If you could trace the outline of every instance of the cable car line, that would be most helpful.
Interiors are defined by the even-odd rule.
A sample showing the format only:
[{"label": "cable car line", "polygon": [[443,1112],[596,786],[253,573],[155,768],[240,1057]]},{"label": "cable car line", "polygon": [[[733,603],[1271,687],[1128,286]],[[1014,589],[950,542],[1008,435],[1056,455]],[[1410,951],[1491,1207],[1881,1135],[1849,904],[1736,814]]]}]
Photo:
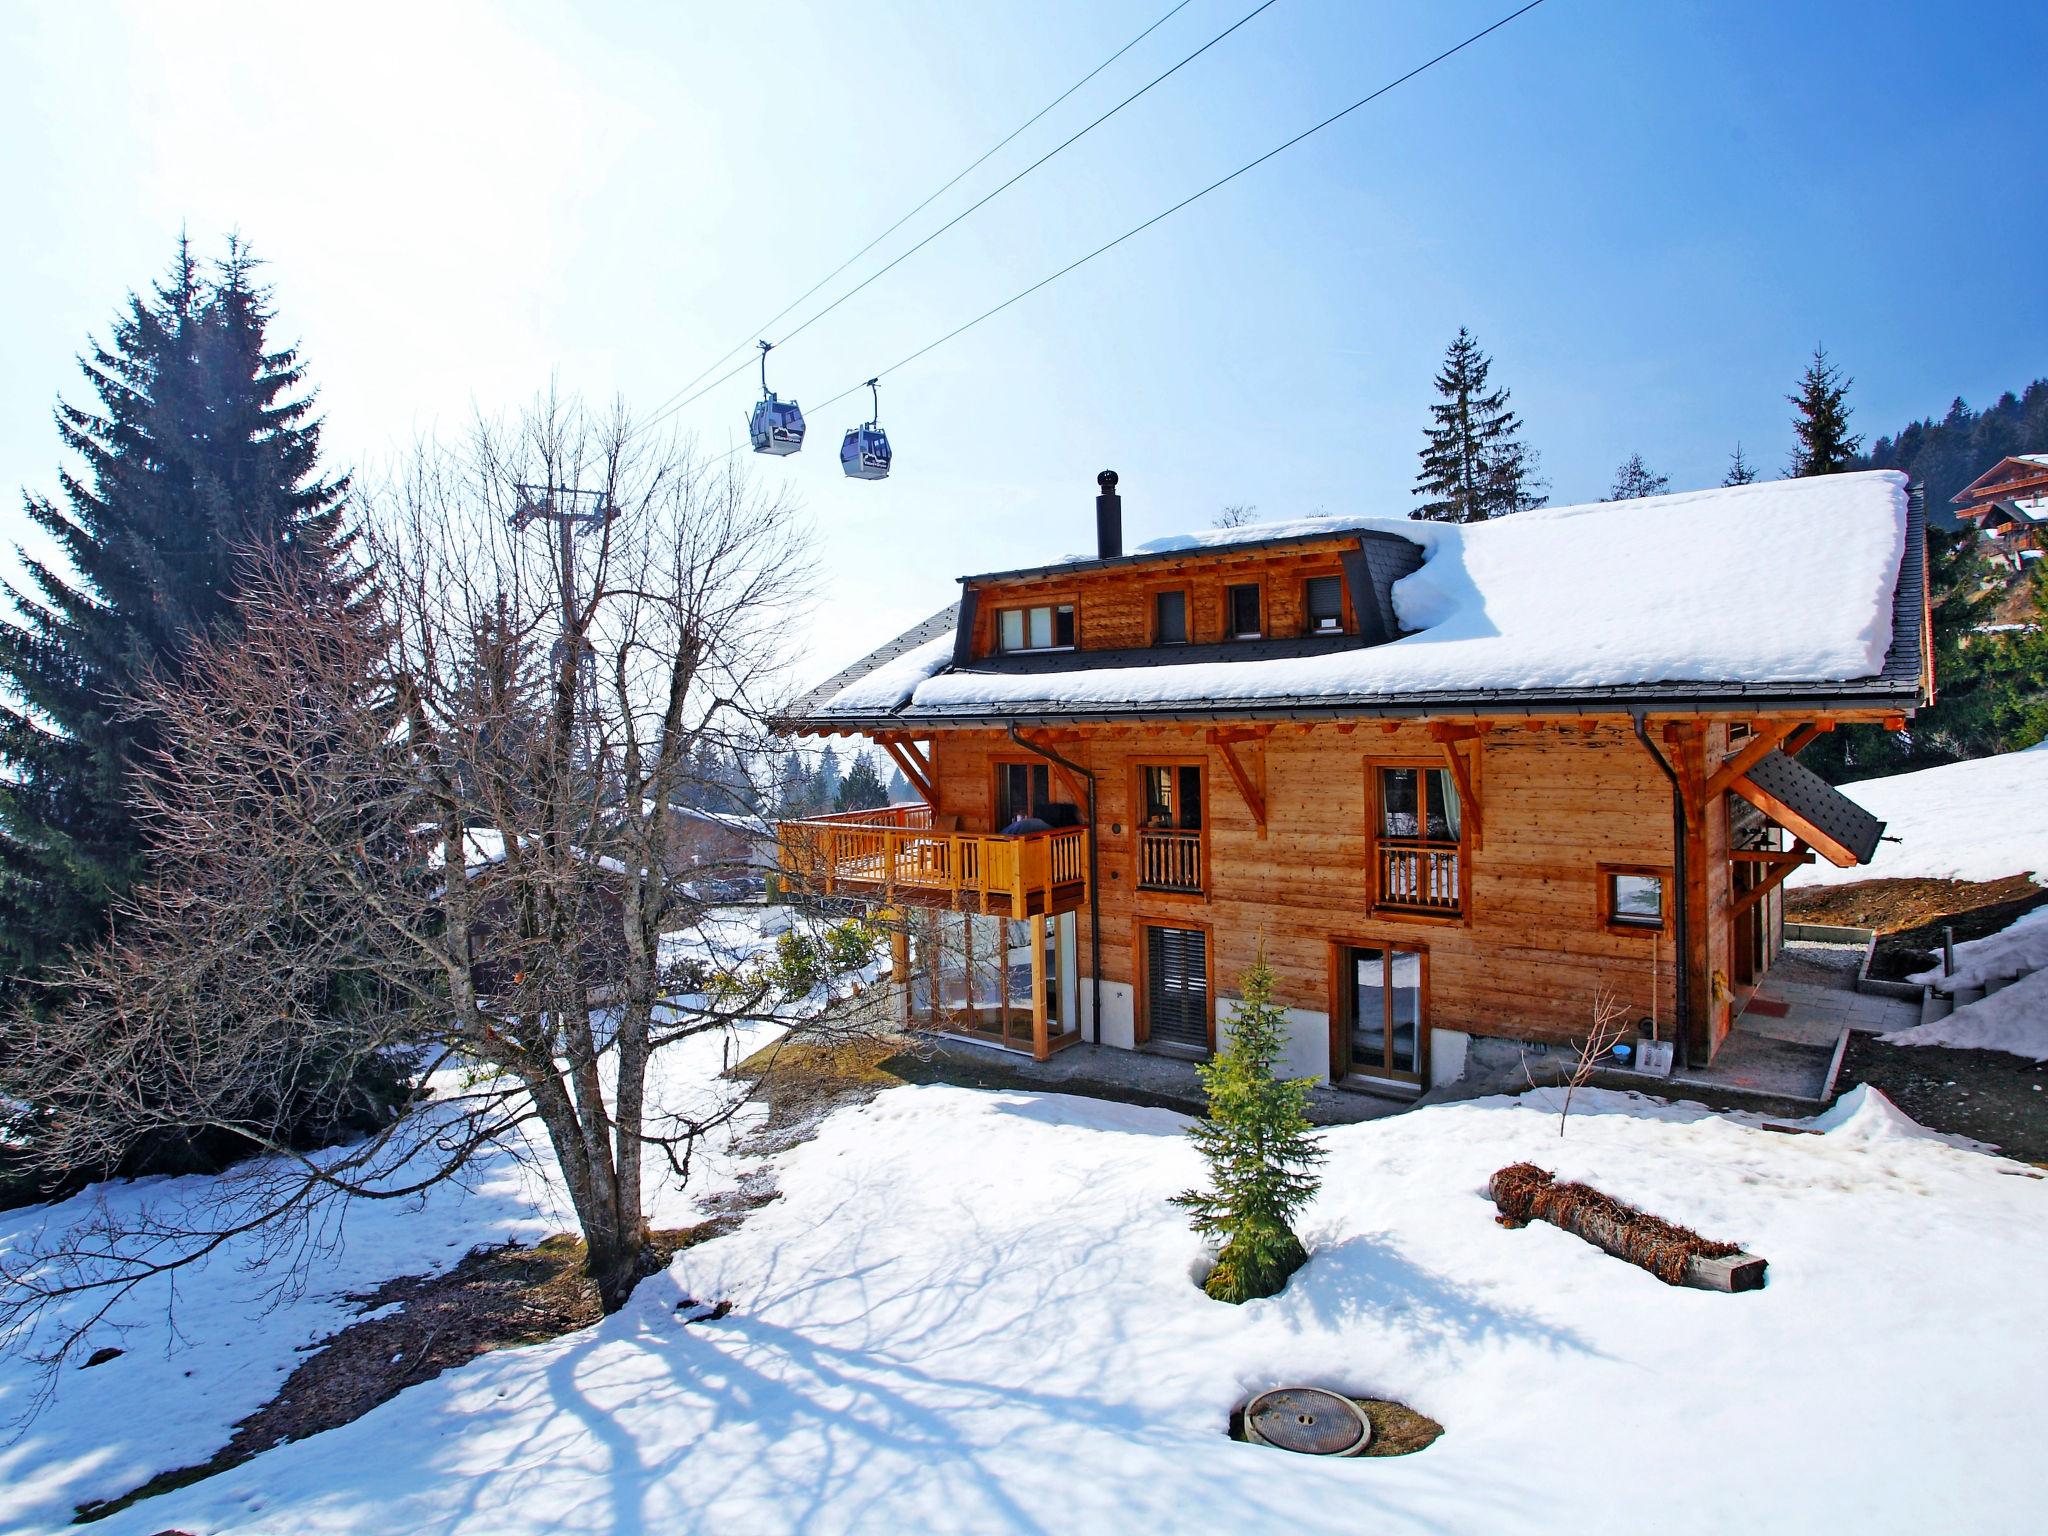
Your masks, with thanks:
[{"label": "cable car line", "polygon": [[[879,379],[903,368],[1194,203],[1442,63],[1541,6],[1545,0],[1529,0],[1525,4],[1269,150],[978,315],[911,352],[867,380],[843,390],[813,409],[823,411],[863,389],[877,386]],[[708,462],[715,465],[733,457],[742,449],[734,448]]]},{"label": "cable car line", "polygon": [[[877,380],[899,370],[1217,190],[1461,52],[1542,5],[1544,0],[1532,0],[1417,66],[1084,255],[886,367],[876,375]],[[869,385],[864,381],[830,398],[815,409],[826,409]]]},{"label": "cable car line", "polygon": [[[1254,8],[1173,65],[976,201],[784,334],[776,344],[785,344],[1029,175],[1278,2],[1274,0],[1262,0]],[[733,375],[729,373],[650,415],[645,424],[650,427],[689,405]]]},{"label": "cable car line", "polygon": [[[929,195],[775,314],[749,331],[749,336],[757,338],[860,259],[1105,70],[1193,1],[1179,0],[1171,8]],[[746,345],[744,339],[723,353],[655,409],[656,413],[666,410],[669,404],[704,379],[706,375]]]}]

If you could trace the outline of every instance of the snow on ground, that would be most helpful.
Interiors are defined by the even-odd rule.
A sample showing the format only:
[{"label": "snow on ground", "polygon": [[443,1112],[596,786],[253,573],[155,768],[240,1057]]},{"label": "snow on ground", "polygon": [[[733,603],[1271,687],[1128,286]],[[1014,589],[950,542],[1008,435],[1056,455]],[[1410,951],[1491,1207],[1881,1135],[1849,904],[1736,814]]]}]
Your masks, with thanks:
[{"label": "snow on ground", "polygon": [[1992,980],[2007,980],[2013,983],[1974,1002],[1960,1004],[1947,1017],[1882,1037],[1887,1043],[1903,1045],[1936,1045],[1997,1050],[2048,1062],[2048,907],[2038,907],[1999,932],[1955,945],[1955,972],[1946,976],[1938,966],[1910,979],[1949,994],[1983,987]]},{"label": "snow on ground", "polygon": [[[156,1473],[204,1461],[228,1441],[235,1423],[270,1399],[308,1347],[359,1318],[346,1298],[400,1275],[438,1272],[454,1266],[473,1246],[510,1240],[529,1242],[576,1226],[537,1127],[527,1156],[495,1151],[473,1166],[461,1185],[440,1186],[417,1200],[354,1203],[333,1248],[310,1261],[304,1292],[271,1305],[275,1277],[246,1267],[257,1244],[239,1240],[176,1280],[132,1292],[90,1336],[87,1350],[108,1344],[126,1352],[86,1371],[75,1362],[62,1372],[53,1404],[16,1439],[0,1431],[0,1534],[64,1526],[76,1503],[124,1494]],[[0,1253],[91,1215],[100,1202],[122,1215],[206,1199],[234,1185],[233,1171],[220,1178],[159,1178],[103,1184],[62,1203],[0,1213]],[[705,1110],[718,1073],[776,1035],[773,1025],[715,1032],[657,1053],[650,1071],[649,1103],[659,1110]],[[753,1107],[698,1149],[688,1189],[678,1188],[658,1153],[648,1158],[649,1219],[660,1228],[701,1220],[705,1201],[732,1188],[751,1163],[732,1149],[759,1118]],[[0,1427],[16,1419],[44,1382],[37,1366],[0,1349]],[[721,956],[743,949],[761,913],[737,910],[715,915],[707,926]]]},{"label": "snow on ground", "polygon": [[[1580,1093],[1562,1141],[1550,1093],[1441,1106],[1330,1131],[1325,1190],[1304,1225],[1315,1258],[1280,1297],[1233,1309],[1196,1290],[1202,1251],[1167,1198],[1199,1174],[1177,1114],[1076,1098],[934,1087],[900,1088],[832,1117],[777,1167],[782,1195],[728,1236],[687,1251],[614,1319],[553,1343],[494,1354],[408,1392],[365,1417],[111,1518],[106,1536],[162,1532],[680,1533],[687,1532],[1326,1532],[1957,1531],[2012,1536],[2038,1527],[2039,1278],[2048,1264],[2048,1187],[2015,1164],[1929,1139],[1872,1093],[1838,1108],[1821,1136],[1779,1135],[1709,1112],[1609,1092]],[[1501,1229],[1483,1187],[1495,1168],[1527,1158],[1768,1257],[1769,1287],[1741,1297],[1674,1289],[1548,1225]],[[1436,1445],[1408,1458],[1321,1462],[1227,1441],[1228,1412],[1249,1393],[1285,1381],[1401,1398],[1447,1426]],[[729,1318],[684,1325],[675,1312],[682,1297],[730,1299]]]},{"label": "snow on ground", "polygon": [[2028,872],[2048,885],[2048,741],[2029,749],[1842,785],[1842,793],[1887,822],[1886,836],[1871,864],[1843,869],[1822,862],[1804,868],[1787,882],[1794,887],[1837,885],[1873,879],[1918,877],[1986,882]]},{"label": "snow on ground", "polygon": [[[1892,601],[1905,540],[1905,477],[1877,471],[1532,511],[1468,527],[1356,516],[1249,526],[1153,541],[1138,552],[1220,547],[1252,539],[1365,529],[1392,533],[1424,547],[1424,565],[1395,584],[1393,596],[1402,627],[1416,631],[1388,644],[1309,657],[1019,674],[949,670],[951,636],[932,640],[836,693],[817,713],[893,710],[910,698],[919,710],[994,704],[1273,699],[1430,694],[1486,689],[1577,688],[1675,681],[1758,682],[1845,680],[1879,673],[1892,641]],[[1760,566],[1801,571],[1800,601],[1792,605],[1752,576]]]}]

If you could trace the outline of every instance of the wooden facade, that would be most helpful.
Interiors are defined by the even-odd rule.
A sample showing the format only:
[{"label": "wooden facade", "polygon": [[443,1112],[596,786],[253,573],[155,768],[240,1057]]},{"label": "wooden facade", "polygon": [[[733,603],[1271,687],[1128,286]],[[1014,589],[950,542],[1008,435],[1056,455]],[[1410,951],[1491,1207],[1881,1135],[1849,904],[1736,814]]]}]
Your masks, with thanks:
[{"label": "wooden facade", "polygon": [[[1305,657],[1392,639],[1391,584],[1419,558],[1405,541],[1372,532],[1297,536],[968,579],[956,633],[954,666],[1044,679],[1045,702],[990,719],[804,719],[804,729],[867,734],[888,751],[927,803],[895,830],[785,825],[784,865],[812,888],[1029,923],[1034,956],[1075,924],[1079,995],[1058,1020],[1102,1044],[1199,1050],[1216,1045],[1218,1008],[1260,954],[1272,965],[1292,1032],[1289,1071],[1424,1084],[1456,1072],[1431,1059],[1483,1037],[1563,1046],[1584,1038],[1600,1001],[1615,1000],[1670,1040],[1683,1018],[1685,1057],[1708,1062],[1779,945],[1778,887],[1816,854],[1850,865],[1875,846],[1876,823],[1851,836],[1829,821],[1827,791],[1789,759],[1841,721],[1902,723],[1904,710],[1932,695],[1923,561],[1915,550],[1895,601],[1893,653],[1906,669],[1880,696],[1705,704],[1653,685],[1609,689],[1609,700],[1399,701],[1388,709],[1276,702],[1268,714],[1240,688],[1219,704],[1161,703],[1111,718],[1058,706],[1061,673],[1095,664],[1172,668],[1183,646],[1207,668],[1265,656]],[[1031,808],[1060,829],[1004,839],[1004,826]],[[1036,1054],[1050,1049],[1040,992]],[[961,878],[1001,860],[1002,880]]]}]

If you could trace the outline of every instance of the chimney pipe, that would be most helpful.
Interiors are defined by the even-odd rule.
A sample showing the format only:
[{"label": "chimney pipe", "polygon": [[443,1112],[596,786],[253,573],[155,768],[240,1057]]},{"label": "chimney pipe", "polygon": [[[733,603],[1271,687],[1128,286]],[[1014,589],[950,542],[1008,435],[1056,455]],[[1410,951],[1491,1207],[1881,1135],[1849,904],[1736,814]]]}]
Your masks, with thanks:
[{"label": "chimney pipe", "polygon": [[1097,477],[1100,492],[1096,499],[1096,517],[1099,557],[1105,559],[1119,557],[1122,553],[1121,497],[1117,493],[1118,474],[1112,470],[1103,470]]}]

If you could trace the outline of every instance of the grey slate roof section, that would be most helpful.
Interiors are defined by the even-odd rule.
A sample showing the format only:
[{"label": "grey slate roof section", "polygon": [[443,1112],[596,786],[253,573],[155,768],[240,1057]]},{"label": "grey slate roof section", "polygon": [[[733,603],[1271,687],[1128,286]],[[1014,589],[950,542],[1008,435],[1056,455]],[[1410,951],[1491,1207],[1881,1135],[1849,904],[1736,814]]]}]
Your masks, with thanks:
[{"label": "grey slate roof section", "polygon": [[1868,864],[1877,850],[1885,824],[1794,759],[1775,749],[1756,762],[1743,777],[1800,815],[1854,854],[1859,864]]},{"label": "grey slate roof section", "polygon": [[1358,549],[1344,552],[1341,559],[1361,633],[1369,643],[1381,643],[1397,638],[1401,634],[1391,591],[1396,581],[1422,567],[1423,548],[1409,540],[1382,534],[1362,535]]},{"label": "grey slate roof section", "polygon": [[1374,642],[1361,635],[1345,634],[1112,649],[1021,652],[993,655],[946,669],[949,675],[1069,675],[1080,672],[1117,667],[1138,668],[1167,667],[1207,663],[1298,658],[1358,649]]},{"label": "grey slate roof section", "polygon": [[[1850,680],[1765,683],[1670,680],[1576,688],[1487,689],[1296,696],[1074,706],[1052,698],[1003,704],[814,713],[837,690],[952,624],[952,610],[905,636],[809,694],[791,709],[787,723],[794,730],[809,724],[840,729],[897,729],[921,726],[1004,726],[1014,723],[1107,724],[1135,720],[1163,723],[1372,717],[1399,718],[1465,713],[1507,717],[1653,709],[1662,713],[1740,711],[1761,708],[1818,713],[1844,707],[1916,709],[1922,701],[1924,670],[1920,639],[1924,603],[1926,517],[1923,487],[1910,487],[1903,557],[1894,595],[1892,644],[1880,673]],[[1061,652],[1039,657],[1035,670],[1051,675],[1086,668],[1090,656],[1117,655],[1125,665],[1164,665],[1213,658],[1198,654],[1215,648],[1190,646],[1154,652]],[[1325,540],[1351,530],[1194,550],[1078,562],[995,574],[1020,577]],[[1407,571],[1390,564],[1386,577],[1374,572],[1373,591],[1387,590],[1386,617],[1392,623],[1391,583]],[[1368,546],[1383,541],[1415,550],[1415,568],[1421,564],[1420,551],[1406,539],[1369,530],[1358,535]],[[1249,660],[1261,655],[1246,641],[1226,648],[1224,659]],[[974,665],[989,669],[994,658]]]},{"label": "grey slate roof section", "polygon": [[1248,552],[1263,552],[1306,544],[1358,538],[1369,544],[1382,542],[1412,550],[1416,567],[1421,564],[1422,548],[1397,534],[1375,529],[1360,529],[1333,519],[1330,528],[1259,539],[1145,551],[1105,558],[1099,557],[1064,561],[1051,564],[961,577],[961,582],[978,584],[1054,575],[1084,575],[1103,570],[1178,561],[1201,556],[1232,556]]},{"label": "grey slate roof section", "polygon": [[815,720],[823,723],[830,718],[819,713],[823,705],[840,691],[878,668],[939,635],[955,629],[960,606],[957,601],[826,680],[794,701],[776,723],[778,727],[800,731],[806,723]]}]

